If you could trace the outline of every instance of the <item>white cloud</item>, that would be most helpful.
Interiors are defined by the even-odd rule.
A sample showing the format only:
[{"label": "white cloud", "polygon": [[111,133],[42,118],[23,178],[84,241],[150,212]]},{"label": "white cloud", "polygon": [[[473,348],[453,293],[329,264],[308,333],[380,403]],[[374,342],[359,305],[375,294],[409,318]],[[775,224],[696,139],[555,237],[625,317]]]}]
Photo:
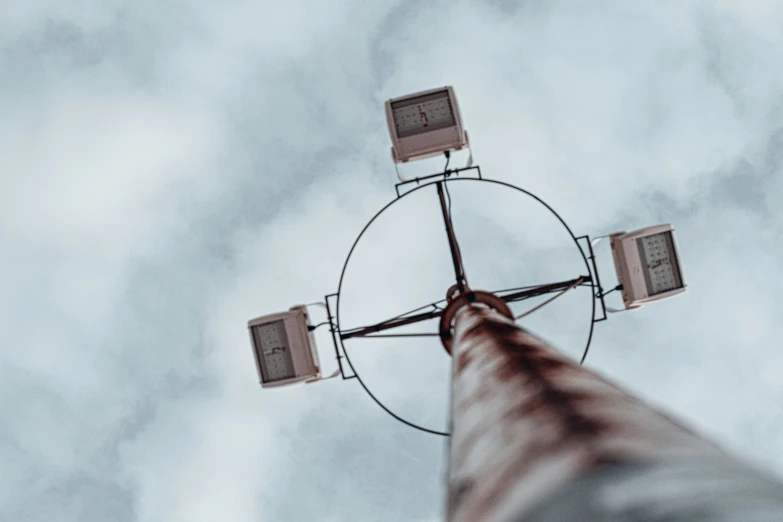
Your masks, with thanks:
[{"label": "white cloud", "polygon": [[[272,6],[240,1],[195,9],[176,3],[69,7],[39,4],[3,8],[4,87],[0,88],[0,237],[6,247],[0,282],[8,297],[0,302],[7,342],[2,353],[3,461],[13,464],[1,483],[0,513],[16,519],[105,520],[305,520],[431,519],[442,513],[443,443],[396,424],[365,398],[354,381],[260,391],[245,329],[246,320],[336,292],[341,265],[360,227],[395,193],[381,102],[390,97],[442,84],[454,84],[483,175],[520,185],[552,203],[579,236],[672,221],[677,228],[691,290],[685,296],[598,324],[589,363],[758,462],[782,471],[780,421],[773,413],[781,396],[776,263],[780,253],[781,147],[776,132],[782,127],[779,10],[774,3],[692,2],[648,7],[608,1],[588,9],[568,3],[459,3],[372,5],[292,2]],[[443,296],[451,271],[434,195],[423,191],[400,202],[363,239],[346,276],[345,314],[357,322]],[[464,189],[453,183],[454,214],[470,278],[483,286],[528,284],[582,269],[559,225],[518,196]],[[436,424],[443,418],[447,360],[440,347],[386,343],[353,349],[374,390],[403,412]],[[574,354],[586,331],[583,294],[574,293],[525,323]],[[47,29],[54,21],[72,30],[74,45],[60,45]],[[84,503],[87,481],[115,504]],[[320,332],[324,366],[334,368],[326,333]],[[600,260],[603,280],[613,279],[607,249]],[[404,166],[408,173],[441,168],[439,159],[425,166]],[[561,317],[579,317],[580,324],[563,328]]]}]

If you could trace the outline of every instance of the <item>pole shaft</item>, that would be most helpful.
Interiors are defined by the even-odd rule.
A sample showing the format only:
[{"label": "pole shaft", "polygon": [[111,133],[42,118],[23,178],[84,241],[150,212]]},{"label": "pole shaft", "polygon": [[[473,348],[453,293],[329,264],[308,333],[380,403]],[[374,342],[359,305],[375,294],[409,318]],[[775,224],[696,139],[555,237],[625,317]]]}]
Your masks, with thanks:
[{"label": "pole shaft", "polygon": [[[592,372],[559,354],[555,349],[492,310],[466,306],[457,314],[453,346],[452,423],[449,470],[448,521],[453,522],[559,521],[568,520],[668,520],[726,521],[731,520],[783,520],[783,487],[736,462],[715,446]],[[693,513],[708,513],[707,518],[694,518]],[[712,486],[719,494],[706,495]],[[769,512],[769,518],[756,518]]]}]

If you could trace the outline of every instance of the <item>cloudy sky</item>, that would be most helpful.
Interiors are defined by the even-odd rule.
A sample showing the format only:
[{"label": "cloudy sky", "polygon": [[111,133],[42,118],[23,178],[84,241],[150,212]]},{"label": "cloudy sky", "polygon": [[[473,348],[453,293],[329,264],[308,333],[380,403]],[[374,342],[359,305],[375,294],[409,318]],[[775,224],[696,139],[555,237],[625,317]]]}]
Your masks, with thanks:
[{"label": "cloudy sky", "polygon": [[[335,292],[347,251],[366,222],[396,194],[382,103],[388,98],[443,85],[454,85],[483,175],[521,186],[552,204],[577,233],[595,236],[669,221],[677,227],[689,293],[598,324],[588,364],[762,468],[783,475],[783,327],[779,270],[783,227],[783,6],[775,1],[570,2],[527,0],[249,2],[35,0],[0,4],[0,328],[4,335],[0,359],[0,519],[11,521],[430,521],[440,519],[444,502],[444,439],[417,432],[394,421],[370,401],[354,379],[263,391],[259,386],[246,332],[247,320]],[[443,297],[452,277],[435,191],[423,189],[396,203],[364,236],[346,272],[342,327],[357,326]],[[455,226],[462,242],[468,276],[475,288],[495,289],[568,279],[583,274],[577,252],[558,223],[526,196],[466,181],[452,184]],[[357,342],[347,347],[372,389],[395,411],[439,430],[445,425],[449,361],[436,341],[414,343]],[[578,289],[524,323],[571,354],[578,354],[589,324],[589,295]],[[324,330],[318,333],[325,372],[336,367]],[[605,243],[598,250],[603,280],[614,278]],[[442,169],[438,159],[401,169],[408,174]]]}]

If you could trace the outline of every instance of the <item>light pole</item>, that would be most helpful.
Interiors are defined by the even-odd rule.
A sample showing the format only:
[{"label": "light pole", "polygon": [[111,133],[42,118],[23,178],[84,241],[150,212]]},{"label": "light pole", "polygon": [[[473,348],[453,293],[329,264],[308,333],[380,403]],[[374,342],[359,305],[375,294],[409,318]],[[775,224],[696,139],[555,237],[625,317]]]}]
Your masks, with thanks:
[{"label": "light pole", "polygon": [[[450,438],[448,517],[452,521],[677,520],[783,520],[783,491],[778,483],[736,462],[719,448],[580,365],[588,353],[595,324],[607,319],[607,312],[626,311],[685,292],[686,285],[673,226],[666,224],[594,238],[577,236],[553,208],[534,194],[504,182],[484,178],[478,165],[448,169],[449,153],[469,147],[453,89],[446,87],[391,100],[385,104],[395,164],[446,153],[447,165],[443,172],[411,179],[403,179],[395,187],[397,196],[368,222],[349,251],[336,293],[325,296],[324,305],[338,365],[334,376],[357,380],[372,399],[394,418],[416,429]],[[341,327],[341,297],[348,261],[370,225],[393,205],[414,192],[433,190],[438,195],[455,281],[445,292],[445,298],[381,321],[348,329]],[[479,290],[471,288],[452,220],[449,183],[485,183],[512,189],[535,200],[553,214],[569,234],[584,263],[584,271],[565,280],[512,289]],[[452,358],[451,432],[429,429],[399,415],[379,400],[359,375],[344,344],[347,339],[437,337]],[[260,317],[249,322],[251,341],[263,387],[321,380],[321,370],[307,307],[297,306],[286,312]],[[591,293],[590,329],[580,363],[568,359],[515,323],[568,291],[587,286]],[[618,284],[607,292],[601,285],[594,247],[602,237],[608,236]],[[517,318],[508,304],[544,295],[550,298]],[[422,333],[399,333],[396,328],[437,319],[437,329]],[[620,289],[624,308],[606,307],[606,294]]]},{"label": "light pole", "polygon": [[487,522],[636,521],[684,522],[783,521],[783,484],[740,463],[715,446],[593,372],[564,357],[546,343],[491,309],[466,306],[457,313],[453,352],[452,421],[447,519],[452,522]]}]

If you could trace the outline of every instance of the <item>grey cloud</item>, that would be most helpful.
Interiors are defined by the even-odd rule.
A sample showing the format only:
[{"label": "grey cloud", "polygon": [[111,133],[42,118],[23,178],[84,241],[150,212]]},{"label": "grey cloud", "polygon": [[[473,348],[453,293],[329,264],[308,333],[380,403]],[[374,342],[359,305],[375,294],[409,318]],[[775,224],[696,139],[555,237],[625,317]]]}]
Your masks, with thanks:
[{"label": "grey cloud", "polygon": [[[466,2],[375,6],[346,2],[263,4],[240,2],[195,8],[176,3],[6,7],[1,23],[0,150],[0,238],[4,244],[0,327],[7,333],[2,352],[0,460],[9,464],[0,481],[0,515],[9,520],[135,520],[433,520],[442,513],[443,441],[418,434],[384,416],[353,382],[334,381],[284,390],[259,390],[244,326],[248,319],[334,292],[345,253],[366,220],[392,196],[394,179],[381,103],[386,98],[436,85],[455,84],[483,174],[523,186],[548,200],[581,235],[670,221],[677,227],[691,290],[682,297],[598,324],[589,363],[753,460],[781,472],[778,404],[782,361],[776,350],[779,284],[773,279],[779,257],[781,179],[779,163],[782,77],[776,64],[783,41],[775,31],[780,9],[704,2],[640,6],[615,1],[580,9],[566,3],[486,4]],[[530,245],[549,241],[549,228],[529,229],[513,198],[487,197],[496,213],[455,206],[455,218],[477,281],[527,283],[573,265],[553,265],[560,243],[553,241],[534,255]],[[442,400],[447,361],[437,346],[413,372],[411,346],[386,346],[359,357],[381,392],[406,412],[434,422],[443,417]],[[393,236],[411,252],[378,251],[392,267],[397,256],[407,263],[377,285],[389,311],[427,295],[442,296],[449,272],[434,270],[447,254],[436,230],[416,223],[433,218],[425,207],[401,215],[382,232],[396,235],[404,224],[422,234]],[[582,342],[585,326],[563,328],[562,319],[583,312],[582,295],[573,294],[532,318],[529,324],[570,351]],[[352,283],[357,291],[385,267],[356,262]],[[319,332],[324,366],[333,365],[328,339]],[[602,277],[612,280],[608,251],[602,251]],[[505,256],[494,266],[491,250],[503,242]],[[406,171],[442,168],[439,160]],[[421,382],[440,371],[441,381]],[[468,198],[454,189],[455,202]]]}]

